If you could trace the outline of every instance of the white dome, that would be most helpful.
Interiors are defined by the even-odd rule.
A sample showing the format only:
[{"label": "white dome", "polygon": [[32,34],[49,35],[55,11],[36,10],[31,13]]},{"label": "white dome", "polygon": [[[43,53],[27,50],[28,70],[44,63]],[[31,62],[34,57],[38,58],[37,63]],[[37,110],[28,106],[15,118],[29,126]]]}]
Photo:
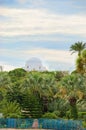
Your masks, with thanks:
[{"label": "white dome", "polygon": [[37,64],[42,65],[42,63],[40,59],[35,57],[33,57],[27,61],[26,64],[26,65],[31,64]]},{"label": "white dome", "polygon": [[37,71],[45,71],[46,69],[47,68],[43,66],[41,60],[39,58],[33,57],[27,61],[25,65],[25,70],[30,71],[36,70]]}]

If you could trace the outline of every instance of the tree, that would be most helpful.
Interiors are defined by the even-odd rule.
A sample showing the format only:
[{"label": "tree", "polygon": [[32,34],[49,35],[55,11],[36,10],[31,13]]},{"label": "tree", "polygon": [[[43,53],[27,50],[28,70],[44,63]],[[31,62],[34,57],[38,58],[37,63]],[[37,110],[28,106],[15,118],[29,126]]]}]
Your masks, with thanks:
[{"label": "tree", "polygon": [[24,94],[24,90],[23,92],[22,89],[20,85],[21,85],[21,84],[20,80],[19,82],[16,82],[11,85],[11,89],[8,88],[6,91],[6,96],[5,96],[8,101],[13,102],[15,101],[21,105],[22,103],[22,99]]},{"label": "tree", "polygon": [[81,56],[77,58],[76,63],[76,70],[77,72],[82,74],[86,73],[86,49],[82,51]]},{"label": "tree", "polygon": [[55,78],[53,73],[49,73],[35,72],[29,72],[26,77],[24,81],[21,85],[23,87],[24,91],[26,91],[30,90],[34,95],[39,97],[40,98],[43,105],[44,112],[46,112],[48,109],[48,103],[53,97],[55,89],[55,85],[56,83]]},{"label": "tree", "polygon": [[20,68],[16,68],[18,69],[15,69],[11,71],[8,72],[8,74],[11,79],[11,80],[13,83],[17,81],[18,79],[18,81],[22,79],[23,80],[27,73],[24,69]]},{"label": "tree", "polygon": [[86,43],[80,42],[78,42],[76,43],[72,45],[71,44],[70,51],[72,51],[72,54],[78,52],[78,56],[80,57],[81,53],[86,47]]},{"label": "tree", "polygon": [[69,101],[70,107],[71,116],[74,120],[75,119],[78,117],[77,110],[77,109],[76,105],[77,107],[77,102],[80,100],[84,99],[86,95],[85,92],[86,94],[86,84],[84,83],[86,83],[85,79],[86,81],[86,76],[83,75],[83,76],[79,74],[71,74],[71,75],[64,77],[60,82],[59,88],[59,92],[57,92],[57,97],[60,97],[65,99]]},{"label": "tree", "polygon": [[11,80],[8,74],[8,72],[0,72],[0,100],[1,98],[0,103],[4,98],[6,94],[8,88],[9,89],[11,90],[11,86],[10,83],[11,85]]},{"label": "tree", "polygon": [[86,73],[86,49],[84,50],[83,50],[82,54],[83,66],[84,73]]},{"label": "tree", "polygon": [[10,83],[11,83],[11,80],[7,72],[0,72],[0,88],[4,88],[4,89],[8,88]]}]

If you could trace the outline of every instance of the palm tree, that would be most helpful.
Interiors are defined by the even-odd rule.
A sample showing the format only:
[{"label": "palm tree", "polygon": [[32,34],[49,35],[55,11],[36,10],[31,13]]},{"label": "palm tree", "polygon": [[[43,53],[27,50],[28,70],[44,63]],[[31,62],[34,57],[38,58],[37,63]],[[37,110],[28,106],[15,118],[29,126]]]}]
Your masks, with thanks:
[{"label": "palm tree", "polygon": [[86,49],[84,49],[81,54],[81,56],[77,58],[76,63],[76,68],[77,72],[81,73],[82,74],[86,73]]},{"label": "palm tree", "polygon": [[84,76],[77,74],[71,74],[73,75],[69,75],[63,78],[62,79],[59,83],[59,90],[55,96],[56,97],[54,98],[59,97],[62,99],[68,100],[68,101],[70,105],[70,107],[71,117],[75,119],[78,117],[77,113],[77,109],[76,104],[77,106],[77,101],[83,100],[84,99],[86,94],[85,95],[86,85],[86,81],[85,83],[86,76]]},{"label": "palm tree", "polygon": [[70,51],[72,51],[72,54],[76,52],[78,52],[78,55],[80,58],[82,50],[84,50],[86,47],[86,43],[80,42],[78,40],[78,42],[72,45],[71,44]]},{"label": "palm tree", "polygon": [[7,100],[3,100],[0,104],[1,106],[0,111],[3,115],[3,117],[8,118],[17,118],[21,116],[21,109],[19,105],[16,101],[12,102],[8,102]]}]

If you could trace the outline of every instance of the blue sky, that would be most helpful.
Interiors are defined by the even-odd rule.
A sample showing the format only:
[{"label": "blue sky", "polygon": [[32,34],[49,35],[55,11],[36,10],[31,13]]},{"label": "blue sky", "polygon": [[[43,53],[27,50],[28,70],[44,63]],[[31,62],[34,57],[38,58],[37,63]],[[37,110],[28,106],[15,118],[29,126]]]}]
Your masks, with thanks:
[{"label": "blue sky", "polygon": [[48,67],[50,71],[51,70],[68,70],[70,71],[74,69],[75,64],[76,54],[72,55],[71,54],[69,50],[70,46],[76,42],[80,41],[85,42],[86,42],[86,1],[84,0],[0,0],[0,63],[1,65],[5,65],[8,67],[5,69],[9,70],[17,67],[21,67],[25,66],[25,62],[30,58],[33,57],[37,57],[41,59],[44,65]]}]

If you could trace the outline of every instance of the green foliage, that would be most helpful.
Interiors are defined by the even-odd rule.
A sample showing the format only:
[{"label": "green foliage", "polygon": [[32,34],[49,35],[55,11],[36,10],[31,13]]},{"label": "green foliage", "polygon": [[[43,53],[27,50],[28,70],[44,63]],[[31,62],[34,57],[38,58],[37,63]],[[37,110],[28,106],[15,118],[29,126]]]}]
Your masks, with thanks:
[{"label": "green foliage", "polygon": [[82,57],[78,57],[76,61],[76,66],[77,70],[79,73],[83,73],[83,61]]},{"label": "green foliage", "polygon": [[25,70],[21,68],[16,68],[18,69],[15,69],[9,72],[8,74],[12,77],[13,76],[22,77],[26,75],[26,71]]},{"label": "green foliage", "polygon": [[66,92],[67,97],[69,97],[74,96],[78,98],[76,99],[81,99],[82,98],[83,99],[86,92],[86,76],[78,74],[72,74],[70,75],[65,77],[61,80],[60,85],[60,86],[64,86],[61,88],[65,88],[67,93]]},{"label": "green foliage", "polygon": [[[66,94],[65,98],[67,99],[72,99],[70,100],[69,100],[70,106],[70,113],[71,115],[67,118],[71,118],[76,119],[78,118],[78,111],[76,105],[77,103],[78,105],[79,100],[83,99],[81,100],[83,100],[86,92],[86,84],[85,83],[86,77],[83,76],[79,74],[72,74],[70,75],[65,77],[61,80],[60,85],[64,87],[61,87],[64,89],[65,87],[66,91],[65,96]],[[82,104],[85,105],[85,102]]]},{"label": "green foliage", "polygon": [[8,88],[11,81],[11,80],[7,72],[0,72],[0,89],[1,87],[6,89],[7,88]]},{"label": "green foliage", "polygon": [[86,73],[86,48],[85,50],[86,46],[86,43],[80,42],[78,42],[73,45],[71,45],[70,50],[71,52],[72,50],[72,53],[78,52],[78,57],[76,61],[76,72],[81,73],[79,74],[83,74]]},{"label": "green foliage", "polygon": [[82,74],[86,73],[86,50],[83,50],[81,54],[81,56],[76,59],[76,70],[77,72]]},{"label": "green foliage", "polygon": [[54,111],[53,113],[58,117],[60,117],[60,111]]},{"label": "green foliage", "polygon": [[55,113],[52,113],[48,112],[46,113],[41,117],[46,118],[53,119],[57,119],[57,117]]},{"label": "green foliage", "polygon": [[85,129],[86,127],[86,121],[83,121],[82,124]]},{"label": "green foliage", "polygon": [[0,90],[0,101],[4,98],[2,92]]},{"label": "green foliage", "polygon": [[50,112],[57,112],[58,113],[59,112],[58,116],[61,117],[62,117],[66,115],[66,111],[70,110],[69,109],[69,105],[68,101],[60,98],[59,98],[57,99],[56,99],[53,101],[49,103],[48,110]]},{"label": "green foliage", "polygon": [[29,90],[34,94],[34,95],[39,96],[40,99],[43,105],[43,110],[44,112],[47,111],[48,107],[47,104],[48,106],[47,101],[53,100],[51,99],[53,98],[55,91],[56,93],[56,89],[55,87],[56,83],[53,73],[48,73],[50,72],[46,73],[42,72],[43,73],[37,72],[29,72],[27,75],[27,76],[24,81],[22,85],[20,86],[24,86],[23,87],[26,91]]},{"label": "green foliage", "polygon": [[22,92],[24,92],[21,87],[20,84],[21,86],[21,82],[17,81],[19,82],[13,82],[15,83],[11,84],[11,88],[10,86],[11,89],[8,88],[6,92],[6,96],[5,96],[7,100],[8,101],[13,102],[11,101],[15,101],[21,105],[22,104],[22,100],[24,93]]},{"label": "green foliage", "polygon": [[70,106],[70,110],[66,112],[66,118],[69,119],[74,119],[74,120],[78,119],[78,111],[76,105],[72,105],[74,106]]},{"label": "green foliage", "polygon": [[78,118],[78,111],[76,105],[76,104],[72,106],[70,106],[70,110],[71,118],[75,119],[74,120]]},{"label": "green foliage", "polygon": [[84,50],[83,50],[82,54],[83,66],[83,71],[86,75],[86,49]]},{"label": "green foliage", "polygon": [[26,93],[23,98],[22,103],[22,109],[23,107],[22,112],[23,117],[34,118],[40,118],[42,115],[42,105],[39,98],[32,93],[30,92],[26,92]]},{"label": "green foliage", "polygon": [[78,52],[78,56],[80,56],[82,51],[86,48],[86,43],[80,42],[78,42],[76,43],[72,45],[71,44],[70,51],[72,51],[72,53]]},{"label": "green foliage", "polygon": [[84,119],[82,120],[86,121],[86,112],[78,112],[78,118],[80,119]]},{"label": "green foliage", "polygon": [[82,51],[82,57],[86,59],[86,49]]},{"label": "green foliage", "polygon": [[64,77],[68,75],[68,72],[66,71],[62,72],[64,71],[56,71],[55,73],[55,77],[57,81],[59,81]]},{"label": "green foliage", "polygon": [[[22,111],[22,117],[41,118],[42,116],[42,114],[44,114],[47,112],[54,113],[55,116],[60,118],[67,117],[69,118],[70,117],[66,116],[66,112],[70,110],[70,105],[68,101],[69,97],[75,96],[77,100],[77,102],[76,103],[79,111],[86,111],[86,104],[85,100],[86,96],[86,75],[74,74],[69,74],[65,72],[57,72],[59,71],[53,72],[54,71],[50,72],[27,72],[22,69],[15,69],[15,70],[8,72],[2,72],[0,73],[0,111],[2,111],[2,109],[3,105],[1,103],[5,104],[6,104],[6,102],[10,104],[12,101],[13,103],[15,102],[21,107],[20,112]],[[21,114],[16,114],[17,112],[16,113],[12,112],[10,113],[8,110],[8,116],[6,113],[6,117],[17,117],[17,115],[20,116]],[[5,103],[4,102],[5,98],[6,99]]]},{"label": "green foliage", "polygon": [[69,119],[71,118],[71,114],[70,110],[66,112],[66,118]]},{"label": "green foliage", "polygon": [[16,82],[16,81],[21,79],[25,77],[27,73],[24,69],[20,68],[18,68],[13,70],[9,72],[8,73],[9,77],[10,76],[12,82]]},{"label": "green foliage", "polygon": [[0,111],[3,115],[3,117],[8,118],[19,118],[21,115],[21,110],[19,104],[15,102],[8,102],[5,100],[3,101],[2,101],[0,105],[2,106],[0,109]]},{"label": "green foliage", "polygon": [[78,100],[77,105],[79,111],[84,112],[86,111],[86,99],[80,99],[82,100]]}]

